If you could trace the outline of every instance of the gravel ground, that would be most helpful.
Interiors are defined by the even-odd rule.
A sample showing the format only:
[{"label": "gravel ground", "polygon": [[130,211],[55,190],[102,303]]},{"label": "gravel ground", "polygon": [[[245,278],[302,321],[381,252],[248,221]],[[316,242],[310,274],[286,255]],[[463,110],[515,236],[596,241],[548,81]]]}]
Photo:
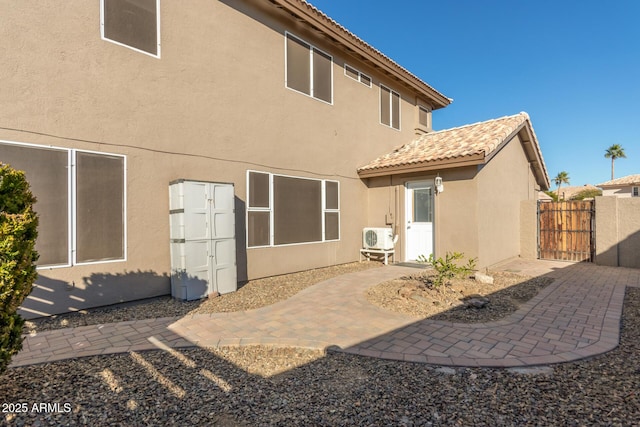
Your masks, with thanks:
[{"label": "gravel ground", "polygon": [[[367,300],[373,304],[386,309],[420,318],[465,323],[475,323],[496,321],[513,313],[548,285],[554,280],[547,277],[529,277],[507,272],[496,271],[488,273],[494,279],[492,284],[481,283],[470,278],[456,278],[451,280],[449,284],[434,288],[424,285],[433,272],[427,272],[384,282],[369,289],[366,294]],[[489,304],[479,309],[468,306],[465,301],[474,296],[482,296],[488,298]]]},{"label": "gravel ground", "polygon": [[[220,425],[225,426],[298,425],[321,426],[351,425],[370,426],[388,425],[401,426],[551,426],[627,426],[638,425],[640,418],[640,370],[638,366],[640,351],[640,289],[629,289],[625,301],[620,346],[608,354],[588,360],[525,370],[504,370],[480,368],[448,368],[346,355],[287,348],[252,348],[192,349],[168,352],[156,351],[86,358],[7,370],[0,382],[1,419],[6,425],[29,426],[61,425],[126,426],[159,425]],[[40,403],[58,404],[59,412],[45,412]],[[7,413],[7,409],[19,407],[26,403],[27,413]]]}]

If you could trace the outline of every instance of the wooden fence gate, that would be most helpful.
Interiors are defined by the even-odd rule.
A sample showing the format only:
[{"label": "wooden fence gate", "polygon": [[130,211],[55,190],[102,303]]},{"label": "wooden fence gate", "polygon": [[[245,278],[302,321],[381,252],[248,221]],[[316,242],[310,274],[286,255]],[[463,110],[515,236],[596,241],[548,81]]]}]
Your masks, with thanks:
[{"label": "wooden fence gate", "polygon": [[594,201],[578,201],[548,202],[538,201],[538,255],[540,259],[575,261],[586,261],[593,262],[595,251],[595,210]]}]

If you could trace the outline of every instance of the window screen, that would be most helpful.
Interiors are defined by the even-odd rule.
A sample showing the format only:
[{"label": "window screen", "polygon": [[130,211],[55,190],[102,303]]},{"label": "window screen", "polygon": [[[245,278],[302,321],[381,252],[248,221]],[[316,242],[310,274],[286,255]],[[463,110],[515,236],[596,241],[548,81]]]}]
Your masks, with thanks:
[{"label": "window screen", "polygon": [[8,144],[0,144],[0,162],[10,164],[13,168],[24,171],[33,193],[37,200],[33,208],[39,217],[38,236],[35,249],[41,255],[36,263],[40,266],[69,265],[69,177],[68,172],[69,154],[68,150],[58,150]]},{"label": "window screen", "polygon": [[261,246],[266,246],[270,245],[270,211],[248,211],[248,247]]},{"label": "window screen", "polygon": [[381,123],[399,130],[400,128],[400,98],[399,94],[381,85],[380,88],[380,119]]},{"label": "window screen", "polygon": [[332,61],[331,57],[313,48],[313,95],[314,97],[330,103],[332,102]]},{"label": "window screen", "polygon": [[249,208],[269,208],[270,204],[269,183],[269,174],[264,173],[250,172],[249,175]]},{"label": "window screen", "polygon": [[103,25],[104,37],[109,39],[154,55],[158,55],[158,51],[157,4],[156,0],[103,0]]},{"label": "window screen", "polygon": [[332,101],[332,57],[326,54],[307,43],[289,34],[286,34],[286,86],[310,96],[331,103]]},{"label": "window screen", "polygon": [[395,129],[400,129],[400,98],[398,93],[391,91],[391,111],[392,115],[391,120],[391,126]]},{"label": "window screen", "polygon": [[419,106],[419,111],[418,115],[419,123],[421,126],[428,127],[429,125],[429,111],[425,108],[421,106]]},{"label": "window screen", "polygon": [[77,152],[76,163],[76,208],[77,234],[76,262],[87,262],[120,259],[124,258],[124,158],[83,152]]},{"label": "window screen", "polygon": [[326,198],[325,207],[327,209],[338,209],[339,205],[338,182],[330,181],[326,181],[325,188],[325,200]]},{"label": "window screen", "polygon": [[325,212],[325,240],[339,240],[339,212]]},{"label": "window screen", "polygon": [[273,176],[274,198],[274,245],[297,243],[322,241],[322,181],[280,176]]},{"label": "window screen", "polygon": [[353,79],[358,80],[359,80],[359,72],[353,68],[347,65],[345,65],[345,74]]},{"label": "window screen", "polygon": [[304,93],[311,96],[310,77],[310,46],[297,38],[287,35],[287,87]]},{"label": "window screen", "polygon": [[381,86],[380,89],[380,105],[381,123],[385,125],[390,126],[391,122],[390,114],[390,98],[391,94],[390,90],[386,88]]}]

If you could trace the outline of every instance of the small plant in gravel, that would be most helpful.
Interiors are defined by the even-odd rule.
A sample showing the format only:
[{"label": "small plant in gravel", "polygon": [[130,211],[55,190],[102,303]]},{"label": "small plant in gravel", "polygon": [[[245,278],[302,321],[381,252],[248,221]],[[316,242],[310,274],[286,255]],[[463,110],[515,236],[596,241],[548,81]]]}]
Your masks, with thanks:
[{"label": "small plant in gravel", "polygon": [[444,259],[440,257],[436,259],[432,253],[427,259],[423,254],[418,257],[418,262],[430,264],[436,272],[435,276],[427,278],[428,284],[435,288],[437,288],[448,282],[455,277],[468,277],[474,270],[476,266],[476,258],[470,258],[466,265],[460,266],[455,262],[464,258],[464,254],[457,252],[447,252]]},{"label": "small plant in gravel", "polygon": [[9,364],[12,356],[22,349],[22,329],[24,321],[16,311],[31,291],[33,283],[37,277],[35,262],[38,258],[38,253],[34,250],[37,233],[38,218],[32,207],[35,202],[35,198],[31,192],[23,172],[14,170],[9,166],[0,163],[0,375],[4,372]]}]

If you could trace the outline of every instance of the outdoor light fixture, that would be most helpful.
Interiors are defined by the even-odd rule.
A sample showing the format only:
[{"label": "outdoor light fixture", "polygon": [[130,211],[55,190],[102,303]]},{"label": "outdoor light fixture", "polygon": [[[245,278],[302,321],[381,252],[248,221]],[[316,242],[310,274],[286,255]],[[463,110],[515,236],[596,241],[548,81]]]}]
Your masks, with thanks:
[{"label": "outdoor light fixture", "polygon": [[443,181],[441,177],[437,176],[435,179],[435,185],[437,193],[442,193],[444,190]]}]

